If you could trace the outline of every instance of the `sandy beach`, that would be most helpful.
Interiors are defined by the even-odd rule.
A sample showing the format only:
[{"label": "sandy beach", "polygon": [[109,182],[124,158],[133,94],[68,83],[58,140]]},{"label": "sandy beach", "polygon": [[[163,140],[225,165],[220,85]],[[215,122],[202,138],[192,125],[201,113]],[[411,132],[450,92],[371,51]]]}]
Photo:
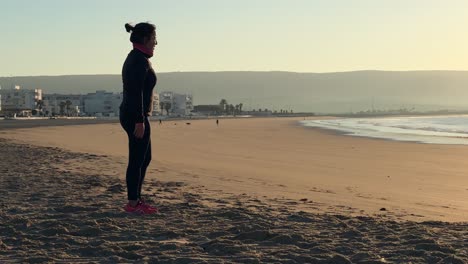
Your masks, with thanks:
[{"label": "sandy beach", "polygon": [[[162,209],[159,216],[138,217],[126,215],[121,209],[125,202],[124,173],[126,165],[127,139],[118,123],[70,126],[25,128],[1,130],[1,163],[0,180],[5,187],[1,197],[1,226],[0,261],[27,259],[31,262],[52,261],[114,262],[138,261],[153,263],[462,263],[468,262],[468,182],[466,176],[468,169],[468,146],[421,144],[345,136],[326,131],[301,127],[296,123],[303,118],[257,118],[253,119],[221,119],[218,127],[214,120],[164,121],[162,125],[152,121],[153,162],[150,166],[145,195]],[[19,197],[8,203],[7,197]]]}]

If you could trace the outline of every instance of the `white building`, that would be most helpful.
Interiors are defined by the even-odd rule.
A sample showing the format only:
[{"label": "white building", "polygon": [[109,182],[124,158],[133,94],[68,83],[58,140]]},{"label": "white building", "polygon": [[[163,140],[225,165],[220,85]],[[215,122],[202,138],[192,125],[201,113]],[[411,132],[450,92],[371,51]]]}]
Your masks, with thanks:
[{"label": "white building", "polygon": [[42,111],[45,115],[64,115],[77,116],[81,114],[83,107],[83,96],[78,94],[75,95],[71,94],[44,94],[43,98],[43,102]]},{"label": "white building", "polygon": [[84,111],[87,115],[96,116],[119,116],[119,108],[123,97],[122,93],[117,93],[107,92],[102,90],[100,91],[96,91],[96,93],[90,93],[84,96]]},{"label": "white building", "polygon": [[[163,104],[161,105],[165,105],[169,104],[170,105],[169,109],[169,113],[171,114],[184,115],[189,115],[193,109],[193,99],[192,95],[184,94],[179,94],[172,92],[162,92],[159,94],[160,102]],[[162,113],[167,110],[160,109]],[[168,108],[164,107],[164,109]]]},{"label": "white building", "polygon": [[0,89],[0,94],[1,108],[3,113],[7,114],[11,114],[31,111],[36,110],[38,101],[42,100],[42,89],[23,89],[17,84],[14,88],[8,89]]},{"label": "white building", "polygon": [[153,108],[152,115],[160,115],[161,113],[160,103],[159,94],[155,92],[153,94]]}]

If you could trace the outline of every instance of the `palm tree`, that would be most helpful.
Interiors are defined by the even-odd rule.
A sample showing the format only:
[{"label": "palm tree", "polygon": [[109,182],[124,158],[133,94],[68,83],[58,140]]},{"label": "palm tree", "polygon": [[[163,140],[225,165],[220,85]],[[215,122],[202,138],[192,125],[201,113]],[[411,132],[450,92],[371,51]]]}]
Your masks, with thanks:
[{"label": "palm tree", "polygon": [[69,100],[68,99],[65,103],[67,111],[67,116],[70,116],[70,112],[72,104],[73,103]]},{"label": "palm tree", "polygon": [[36,103],[37,109],[39,110],[39,114],[42,115],[42,111],[44,104],[43,100],[38,100]]},{"label": "palm tree", "polygon": [[64,115],[64,111],[66,104],[65,102],[61,101],[59,105],[60,109],[60,115]]},{"label": "palm tree", "polygon": [[159,105],[161,110],[161,114],[163,114],[165,103],[164,102],[160,102]]},{"label": "palm tree", "polygon": [[227,112],[227,111],[226,107],[228,103],[226,99],[221,99],[220,103],[219,103],[221,110],[221,112]]},{"label": "palm tree", "polygon": [[43,100],[38,100],[36,103],[36,105],[38,109],[38,110],[42,110],[42,109],[44,105],[44,104]]},{"label": "palm tree", "polygon": [[242,114],[242,109],[243,105],[241,102],[239,105],[239,113]]},{"label": "palm tree", "polygon": [[171,110],[171,105],[172,107],[171,103],[167,102],[165,104],[165,108],[168,116],[169,114],[169,110]]}]

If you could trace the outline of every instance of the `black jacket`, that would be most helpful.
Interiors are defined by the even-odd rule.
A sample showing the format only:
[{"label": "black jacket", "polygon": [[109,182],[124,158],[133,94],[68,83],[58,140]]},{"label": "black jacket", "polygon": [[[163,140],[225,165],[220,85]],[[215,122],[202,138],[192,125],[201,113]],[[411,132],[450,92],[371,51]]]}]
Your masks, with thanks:
[{"label": "black jacket", "polygon": [[124,115],[129,118],[135,121],[135,123],[142,123],[145,116],[149,116],[151,114],[153,106],[153,91],[155,84],[156,86],[157,79],[156,75],[146,54],[137,49],[133,49],[128,55],[123,65],[122,71],[123,91],[123,100],[120,106],[120,115]]}]

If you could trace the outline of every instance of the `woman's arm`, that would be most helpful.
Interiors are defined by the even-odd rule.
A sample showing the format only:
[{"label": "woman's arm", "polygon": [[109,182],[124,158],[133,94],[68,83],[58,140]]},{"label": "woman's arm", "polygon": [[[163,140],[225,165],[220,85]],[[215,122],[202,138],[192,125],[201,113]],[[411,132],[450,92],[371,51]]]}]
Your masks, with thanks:
[{"label": "woman's arm", "polygon": [[132,92],[135,96],[135,102],[134,108],[135,106],[134,112],[136,116],[135,116],[134,120],[138,123],[144,123],[144,112],[145,114],[144,107],[144,86],[145,80],[148,70],[148,61],[144,58],[138,59],[131,69],[131,78],[132,82],[130,86],[133,91]]}]

